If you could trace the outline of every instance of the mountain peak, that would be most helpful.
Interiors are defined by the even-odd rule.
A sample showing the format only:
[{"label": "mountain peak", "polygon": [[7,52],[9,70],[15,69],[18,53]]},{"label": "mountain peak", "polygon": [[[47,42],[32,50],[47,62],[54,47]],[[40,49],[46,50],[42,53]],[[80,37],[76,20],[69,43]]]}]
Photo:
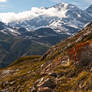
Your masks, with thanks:
[{"label": "mountain peak", "polygon": [[89,13],[92,13],[92,5],[91,5],[85,10]]},{"label": "mountain peak", "polygon": [[70,4],[62,2],[60,3],[59,3],[53,6],[55,8],[61,8],[66,7]]},{"label": "mountain peak", "polygon": [[53,6],[56,8],[58,7],[59,8],[66,8],[67,9],[71,7],[72,7],[72,8],[77,6],[70,4],[64,2],[60,2],[62,3],[59,3]]}]

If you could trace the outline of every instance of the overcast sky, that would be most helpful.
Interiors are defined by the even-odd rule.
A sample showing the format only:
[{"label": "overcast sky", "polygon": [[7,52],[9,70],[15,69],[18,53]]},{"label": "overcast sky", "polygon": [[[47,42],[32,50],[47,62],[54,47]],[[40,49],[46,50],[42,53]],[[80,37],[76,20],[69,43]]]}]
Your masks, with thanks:
[{"label": "overcast sky", "polygon": [[54,5],[55,5],[56,3],[63,2],[61,1],[69,3],[76,5],[80,8],[84,9],[88,7],[88,6],[92,4],[92,0],[61,0],[63,1],[60,0],[0,0],[0,12],[19,12],[29,10],[33,7],[43,7],[41,6],[48,7]]}]

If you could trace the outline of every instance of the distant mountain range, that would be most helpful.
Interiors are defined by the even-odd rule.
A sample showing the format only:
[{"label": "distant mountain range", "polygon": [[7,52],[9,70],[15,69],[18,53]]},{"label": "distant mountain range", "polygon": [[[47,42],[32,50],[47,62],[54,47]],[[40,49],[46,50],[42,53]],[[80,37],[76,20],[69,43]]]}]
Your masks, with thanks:
[{"label": "distant mountain range", "polygon": [[29,11],[24,12],[16,14],[10,13],[0,14],[0,18],[2,22],[8,23],[8,25],[14,28],[16,28],[23,27],[27,29],[27,31],[32,31],[36,30],[40,28],[48,27],[53,29],[54,31],[58,33],[63,34],[71,35],[85,26],[85,24],[91,21],[92,19],[92,5],[87,8],[86,10],[82,10],[80,9],[76,6],[71,4],[64,3],[60,3],[58,4],[48,8],[43,7],[39,8],[34,7]]},{"label": "distant mountain range", "polygon": [[65,35],[59,34],[54,31],[52,30],[54,29],[48,28],[41,28],[32,32],[28,32],[26,29],[26,28],[21,27],[18,29],[12,28],[1,22],[0,23],[0,67],[4,67],[12,63],[12,61],[13,61],[22,56],[35,55],[41,55],[52,45],[57,44],[55,43],[60,42],[61,38],[62,40],[65,39],[67,37],[69,36]]},{"label": "distant mountain range", "polygon": [[75,6],[75,5],[64,3],[60,3],[56,5],[51,7],[45,8],[46,7],[37,8],[35,7],[28,11],[17,14],[13,13],[0,13],[0,51],[0,67],[3,67],[8,65],[12,63],[12,61],[13,61],[21,56],[27,55],[38,54],[43,54],[50,46],[55,44],[68,37],[73,35],[81,29],[87,24],[92,21],[92,5],[87,8],[86,10],[82,10]]}]

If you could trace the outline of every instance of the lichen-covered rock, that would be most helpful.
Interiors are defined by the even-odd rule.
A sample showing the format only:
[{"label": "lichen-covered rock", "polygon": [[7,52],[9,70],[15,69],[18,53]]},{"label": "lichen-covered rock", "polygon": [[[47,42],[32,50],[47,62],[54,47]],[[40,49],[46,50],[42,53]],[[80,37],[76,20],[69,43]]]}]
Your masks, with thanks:
[{"label": "lichen-covered rock", "polygon": [[86,42],[80,43],[76,45],[71,49],[69,51],[69,55],[71,60],[73,60],[75,64],[79,64],[84,66],[90,64],[88,63],[92,63],[92,40]]}]

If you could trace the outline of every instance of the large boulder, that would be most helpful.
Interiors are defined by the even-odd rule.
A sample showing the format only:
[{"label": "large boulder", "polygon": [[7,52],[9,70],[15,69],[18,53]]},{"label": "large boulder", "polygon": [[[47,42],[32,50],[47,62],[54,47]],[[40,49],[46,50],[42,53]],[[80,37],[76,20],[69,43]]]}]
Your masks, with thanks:
[{"label": "large boulder", "polygon": [[75,64],[77,64],[85,66],[91,63],[92,63],[92,40],[86,42],[80,43],[76,45],[71,49],[69,51],[69,55],[71,60],[73,60]]}]

